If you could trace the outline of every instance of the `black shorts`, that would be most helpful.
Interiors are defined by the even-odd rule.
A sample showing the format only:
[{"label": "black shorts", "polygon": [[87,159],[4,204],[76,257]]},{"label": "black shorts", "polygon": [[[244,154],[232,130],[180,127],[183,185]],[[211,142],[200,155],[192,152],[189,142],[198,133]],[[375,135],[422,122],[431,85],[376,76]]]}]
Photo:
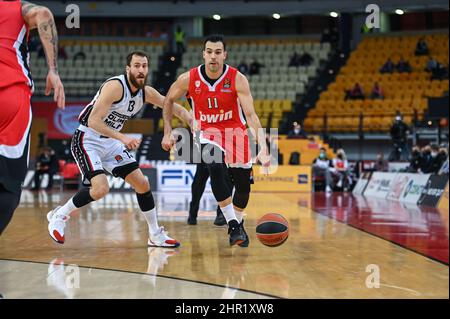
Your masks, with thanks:
[{"label": "black shorts", "polygon": [[0,155],[0,183],[6,190],[15,194],[20,195],[22,188],[22,184],[26,176],[28,169],[28,164],[29,144],[30,142],[28,137],[22,156],[18,158],[10,158]]}]

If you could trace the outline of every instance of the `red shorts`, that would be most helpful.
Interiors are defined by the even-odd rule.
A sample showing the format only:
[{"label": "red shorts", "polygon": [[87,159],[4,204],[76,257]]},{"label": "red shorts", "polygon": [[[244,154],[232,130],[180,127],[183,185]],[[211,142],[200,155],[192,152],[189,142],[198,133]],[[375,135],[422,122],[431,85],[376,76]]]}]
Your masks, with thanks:
[{"label": "red shorts", "polygon": [[31,125],[31,106],[30,104],[31,92],[28,86],[24,85],[15,85],[0,89],[0,183],[6,190],[19,194],[21,190],[21,185],[27,173],[29,141],[29,133]]},{"label": "red shorts", "polygon": [[[31,121],[31,105],[30,107],[31,92],[29,87],[25,85],[15,85],[4,88],[0,88],[0,104],[1,108],[0,125],[0,146],[9,146],[11,147],[18,146],[28,132]],[[0,148],[0,154],[8,157],[8,150],[4,155]],[[13,154],[12,157],[16,157]]]}]

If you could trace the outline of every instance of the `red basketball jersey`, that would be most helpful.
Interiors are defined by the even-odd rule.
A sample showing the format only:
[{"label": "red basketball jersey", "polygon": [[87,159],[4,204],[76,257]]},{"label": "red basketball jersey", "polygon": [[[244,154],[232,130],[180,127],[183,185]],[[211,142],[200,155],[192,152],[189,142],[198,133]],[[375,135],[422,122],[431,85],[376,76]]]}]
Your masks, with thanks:
[{"label": "red basketball jersey", "polygon": [[29,56],[27,43],[29,30],[22,16],[22,6],[20,1],[0,1],[0,88],[22,83],[27,85],[32,88],[33,83],[29,66]]},{"label": "red basketball jersey", "polygon": [[227,163],[248,163],[251,159],[249,152],[249,146],[248,135],[246,129],[246,123],[241,106],[240,106],[236,89],[236,81],[237,69],[226,65],[224,71],[221,77],[212,85],[205,80],[201,72],[201,65],[190,70],[190,80],[187,95],[191,105],[197,125],[201,132],[200,137],[202,143],[211,143],[219,146],[225,153],[225,159]]}]

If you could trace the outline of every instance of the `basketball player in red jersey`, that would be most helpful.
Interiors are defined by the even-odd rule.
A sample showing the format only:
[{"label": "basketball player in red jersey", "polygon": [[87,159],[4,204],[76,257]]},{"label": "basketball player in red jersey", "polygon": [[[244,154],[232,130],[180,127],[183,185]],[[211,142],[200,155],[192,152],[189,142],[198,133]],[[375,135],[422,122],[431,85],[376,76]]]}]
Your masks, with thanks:
[{"label": "basketball player in red jersey", "polygon": [[[246,129],[246,120],[253,132],[260,133],[261,125],[253,106],[253,102],[248,81],[245,76],[232,67],[224,63],[227,56],[226,45],[222,36],[214,35],[205,39],[203,55],[205,63],[181,75],[171,87],[166,97],[163,110],[164,126],[164,137],[161,146],[168,151],[174,144],[171,125],[172,112],[175,100],[179,99],[186,93],[194,113],[195,125],[199,131],[199,141],[202,154],[202,162],[208,157],[207,167],[210,174],[212,191],[224,215],[229,227],[230,245],[248,246],[248,237],[244,229],[242,219],[244,210],[248,204],[252,174],[252,165],[248,137]],[[260,143],[262,147],[259,157],[264,166],[268,164],[267,148],[265,143]],[[228,173],[235,188],[235,195],[231,198],[232,191],[225,181]],[[228,172],[223,169],[223,159],[228,167]],[[264,142],[266,136],[254,136]],[[228,134],[231,129],[233,135]],[[215,157],[211,161],[210,156]]]},{"label": "basketball player in red jersey", "polygon": [[30,29],[37,28],[45,51],[49,69],[45,94],[49,95],[52,89],[54,90],[54,100],[60,108],[64,108],[65,100],[64,89],[59,76],[57,66],[58,38],[53,15],[48,8],[23,1],[0,1],[0,106],[1,110],[0,123],[0,235],[11,219],[13,213],[20,201],[21,185],[27,172],[29,149],[29,133],[32,119],[30,100],[33,90],[33,81],[30,73],[29,58],[27,42]]}]

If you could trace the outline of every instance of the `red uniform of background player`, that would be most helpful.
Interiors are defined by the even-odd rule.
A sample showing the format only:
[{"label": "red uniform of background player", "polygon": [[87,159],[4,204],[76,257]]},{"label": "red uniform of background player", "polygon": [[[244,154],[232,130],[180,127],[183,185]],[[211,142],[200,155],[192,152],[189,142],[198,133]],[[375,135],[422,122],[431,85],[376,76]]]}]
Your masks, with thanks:
[{"label": "red uniform of background player", "polygon": [[[174,101],[180,98],[186,93],[192,107],[197,128],[200,132],[200,138],[202,158],[208,169],[211,181],[211,188],[229,226],[230,245],[237,244],[243,246],[248,246],[248,237],[244,231],[242,218],[249,199],[251,174],[251,162],[248,147],[248,137],[245,129],[246,119],[250,128],[256,133],[261,129],[260,121],[254,110],[252,98],[248,81],[245,76],[232,67],[224,64],[227,55],[225,42],[222,36],[210,36],[205,40],[203,54],[205,64],[181,75],[171,87],[166,97],[163,110],[164,124],[164,137],[161,146],[167,151],[174,145],[171,124],[173,105]],[[262,147],[261,154],[266,155],[261,159],[264,164],[268,162],[267,150],[264,135],[260,143]],[[231,191],[225,182],[228,173],[235,188],[233,199],[231,199]],[[223,169],[223,157],[228,166],[228,172]],[[227,130],[234,131],[227,135]]]},{"label": "red uniform of background player", "polygon": [[57,34],[52,14],[47,8],[23,1],[0,1],[0,103],[1,107],[0,126],[0,208],[0,234],[3,232],[10,220],[14,211],[20,200],[21,186],[27,171],[29,143],[29,134],[32,118],[30,100],[33,89],[33,81],[31,76],[27,43],[29,30],[37,28],[46,54],[49,71],[47,78],[46,95],[50,94],[51,89],[55,90],[54,99],[62,109],[65,102],[64,89],[58,74],[57,63]]}]

